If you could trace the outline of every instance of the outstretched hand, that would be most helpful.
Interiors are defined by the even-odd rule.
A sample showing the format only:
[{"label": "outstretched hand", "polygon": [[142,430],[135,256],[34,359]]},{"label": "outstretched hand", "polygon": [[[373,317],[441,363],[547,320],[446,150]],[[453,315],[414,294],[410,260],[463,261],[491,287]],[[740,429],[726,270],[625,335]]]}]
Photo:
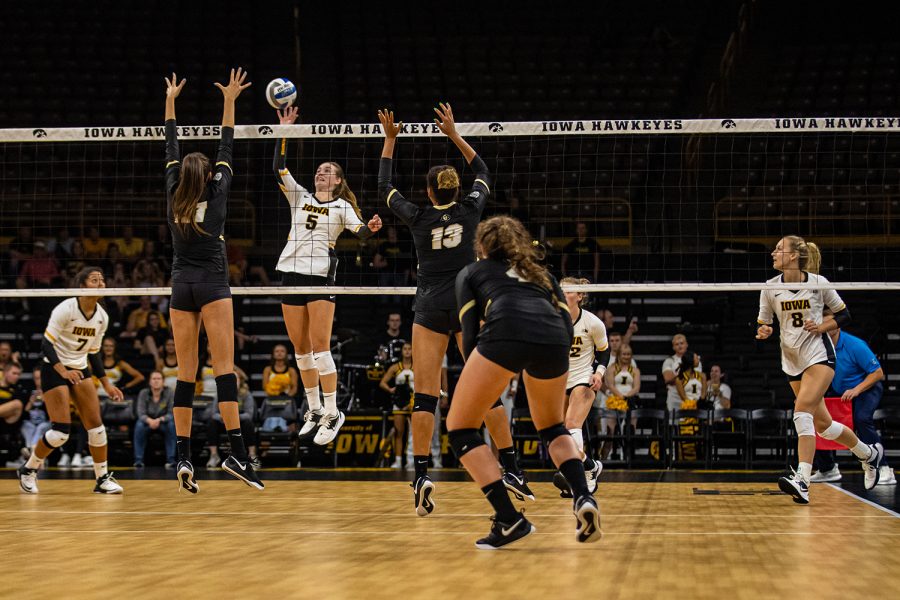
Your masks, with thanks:
[{"label": "outstretched hand", "polygon": [[279,109],[276,111],[278,115],[279,119],[279,123],[282,125],[287,125],[294,124],[299,114],[299,107],[285,107],[283,111]]},{"label": "outstretched hand", "polygon": [[438,117],[434,120],[440,130],[440,131],[449,137],[451,137],[457,134],[451,106],[447,103],[442,102],[434,110]]},{"label": "outstretched hand", "polygon": [[235,100],[243,90],[252,85],[250,81],[244,84],[248,72],[242,70],[240,66],[237,70],[231,69],[229,84],[224,86],[216,81],[214,85],[221,90],[226,100]]},{"label": "outstretched hand", "polygon": [[395,139],[398,135],[402,127],[402,122],[395,124],[393,111],[389,111],[388,109],[383,109],[378,111],[379,122],[380,121],[386,138],[391,139]]},{"label": "outstretched hand", "polygon": [[176,75],[173,71],[171,79],[163,77],[166,84],[166,97],[174,99],[178,97],[187,80],[183,78],[178,84]]}]

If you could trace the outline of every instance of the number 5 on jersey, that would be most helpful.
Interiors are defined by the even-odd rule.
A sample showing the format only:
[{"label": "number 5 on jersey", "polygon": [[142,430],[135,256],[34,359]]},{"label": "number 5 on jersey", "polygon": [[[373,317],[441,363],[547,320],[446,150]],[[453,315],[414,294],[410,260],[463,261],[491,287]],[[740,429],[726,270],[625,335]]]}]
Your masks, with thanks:
[{"label": "number 5 on jersey", "polygon": [[453,248],[458,246],[462,240],[463,226],[460,224],[452,224],[445,227],[438,227],[431,230],[432,244],[432,249],[437,250],[444,248]]}]

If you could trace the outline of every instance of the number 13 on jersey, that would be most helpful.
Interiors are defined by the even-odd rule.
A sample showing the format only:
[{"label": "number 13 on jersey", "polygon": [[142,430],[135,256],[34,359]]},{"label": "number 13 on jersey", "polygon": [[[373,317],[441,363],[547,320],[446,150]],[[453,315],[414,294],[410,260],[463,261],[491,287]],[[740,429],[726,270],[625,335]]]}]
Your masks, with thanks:
[{"label": "number 13 on jersey", "polygon": [[432,246],[432,250],[438,250],[442,248],[453,248],[458,246],[462,240],[463,226],[460,224],[452,224],[445,227],[438,227],[431,230]]}]

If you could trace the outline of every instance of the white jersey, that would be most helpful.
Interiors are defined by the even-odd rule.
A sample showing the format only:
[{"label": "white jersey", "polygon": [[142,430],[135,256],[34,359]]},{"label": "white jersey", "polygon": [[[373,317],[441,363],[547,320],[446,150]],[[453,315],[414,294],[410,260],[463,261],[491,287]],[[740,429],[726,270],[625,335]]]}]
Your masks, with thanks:
[{"label": "white jersey", "polygon": [[[785,373],[790,376],[800,375],[811,365],[827,361],[834,363],[835,355],[834,347],[828,335],[806,331],[803,324],[807,320],[811,320],[818,324],[822,324],[824,307],[828,306],[835,313],[845,309],[845,305],[836,290],[802,289],[797,291],[765,289],[761,291],[758,323],[769,325],[773,324],[773,316],[778,318],[780,325],[780,337],[782,356],[782,367]],[[817,274],[807,273],[809,283],[828,283],[827,279]],[[783,283],[781,275],[767,281],[767,283]]]},{"label": "white jersey", "polygon": [[680,374],[679,378],[683,385],[684,393],[688,400],[696,402],[700,400],[702,394],[703,382],[702,371],[696,369]]},{"label": "white jersey", "polygon": [[610,366],[614,375],[614,383],[616,394],[624,398],[633,396],[633,392],[635,385],[634,369],[637,367],[632,366],[622,369],[617,365]]},{"label": "white jersey", "polygon": [[[593,371],[593,362],[597,351],[605,351],[608,347],[605,325],[601,319],[589,311],[580,310],[580,314],[573,324],[574,332],[569,358],[569,373],[566,388],[571,388],[576,385],[589,383]],[[606,365],[600,365],[597,370],[602,376],[605,371]]]},{"label": "white jersey", "polygon": [[[89,318],[82,312],[77,298],[69,298],[56,306],[52,312],[44,335],[53,345],[62,365],[71,369],[85,369],[88,365],[87,355],[99,352],[109,321],[108,315],[101,305],[97,304],[94,312]],[[50,363],[45,356],[44,361]]]},{"label": "white jersey", "polygon": [[305,188],[295,181],[286,168],[278,172],[284,184],[279,186],[289,202],[292,217],[289,235],[276,267],[277,271],[318,276],[328,276],[330,267],[330,257],[329,250],[334,248],[337,239],[345,228],[356,234],[364,225],[351,204],[344,199],[338,198],[325,202],[320,201]]},{"label": "white jersey", "polygon": [[[674,382],[667,384],[667,408],[670,410],[680,407],[681,399]],[[664,360],[661,372],[670,371],[677,375],[681,362],[681,357],[677,355],[672,355]],[[702,372],[703,370],[702,362],[700,362],[695,370]]]}]

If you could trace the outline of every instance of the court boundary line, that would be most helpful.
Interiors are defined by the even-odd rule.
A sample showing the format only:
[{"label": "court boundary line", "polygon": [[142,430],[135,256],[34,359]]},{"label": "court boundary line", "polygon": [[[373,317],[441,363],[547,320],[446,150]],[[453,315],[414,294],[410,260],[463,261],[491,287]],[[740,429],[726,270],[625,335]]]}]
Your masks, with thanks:
[{"label": "court boundary line", "polygon": [[892,517],[900,519],[900,514],[877,503],[862,497],[855,493],[834,484],[826,482],[828,486],[836,490],[860,501],[892,516]]},{"label": "court boundary line", "polygon": [[[186,534],[203,535],[367,535],[394,536],[455,535],[477,536],[481,532],[471,531],[386,531],[332,530],[328,531],[316,530],[225,530],[219,531],[190,529],[186,530],[144,529],[103,529],[99,530],[79,529],[45,529],[23,528],[21,529],[0,529],[0,533],[70,534],[145,534],[182,535]],[[614,532],[604,531],[602,536],[657,536],[670,537],[693,536],[727,536],[740,537],[763,536],[798,536],[802,537],[863,535],[870,538],[874,534],[863,532],[811,532],[807,531],[789,532],[752,532],[730,531],[704,532],[673,532],[669,531],[651,532]],[[571,536],[572,532],[547,532],[535,531],[534,535],[545,536]],[[900,533],[877,532],[873,537],[900,537]]]}]

